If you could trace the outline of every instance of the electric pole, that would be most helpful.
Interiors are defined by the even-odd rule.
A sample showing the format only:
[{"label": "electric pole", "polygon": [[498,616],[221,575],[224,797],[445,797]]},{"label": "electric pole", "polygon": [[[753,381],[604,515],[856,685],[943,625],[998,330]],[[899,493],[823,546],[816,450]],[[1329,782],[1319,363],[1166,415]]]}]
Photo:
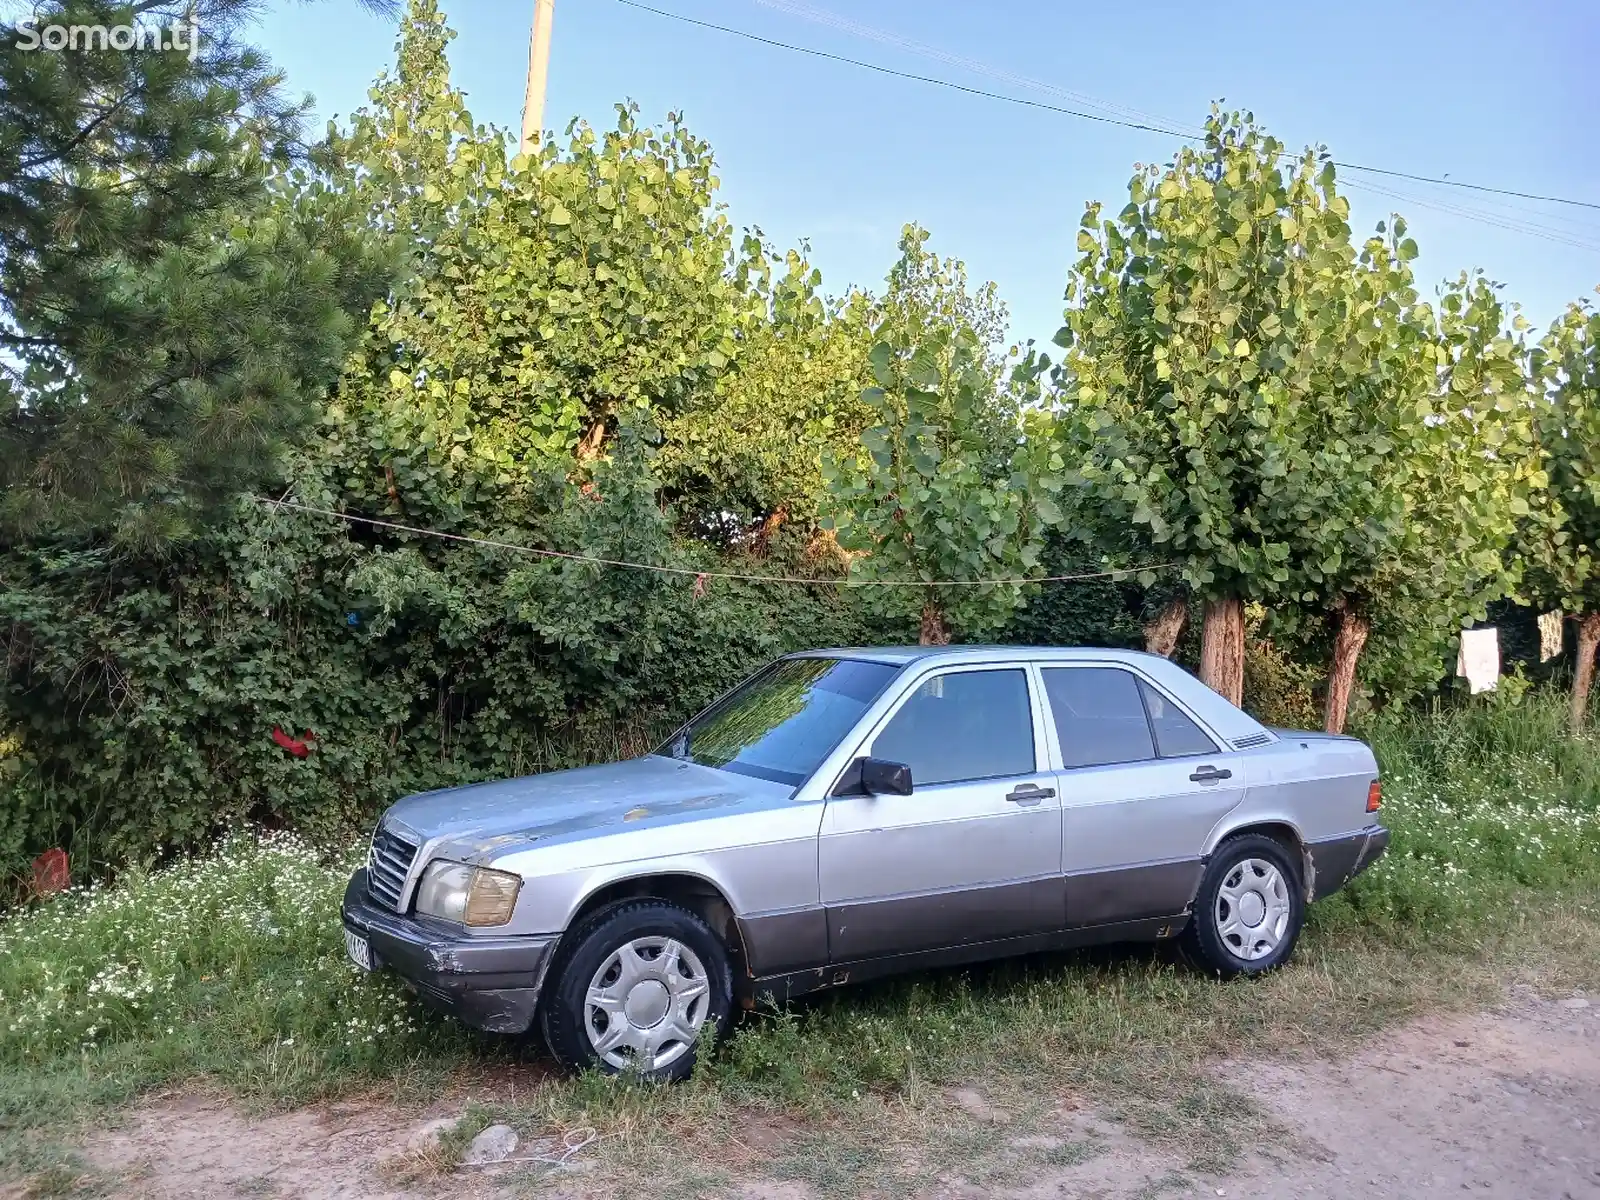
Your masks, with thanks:
[{"label": "electric pole", "polygon": [[531,156],[542,141],[543,127],[542,121],[553,20],[554,0],[535,0],[535,10],[531,34],[522,128],[519,149],[520,153]]}]

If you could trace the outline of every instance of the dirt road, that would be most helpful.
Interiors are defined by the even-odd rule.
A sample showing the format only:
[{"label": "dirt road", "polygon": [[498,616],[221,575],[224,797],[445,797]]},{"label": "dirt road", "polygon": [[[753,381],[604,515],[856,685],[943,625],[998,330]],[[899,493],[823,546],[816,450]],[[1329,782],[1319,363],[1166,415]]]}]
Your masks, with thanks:
[{"label": "dirt road", "polygon": [[[1256,1062],[1244,1058],[1218,1065],[1219,1076],[1270,1112],[1280,1130],[1261,1140],[1225,1175],[1202,1175],[1186,1167],[1189,1156],[1171,1147],[1153,1148],[1085,1109],[1063,1113],[1056,1127],[1015,1142],[1017,1155],[1037,1158],[1043,1141],[1046,1163],[1003,1185],[967,1183],[955,1169],[931,1190],[920,1185],[906,1194],[921,1200],[998,1196],[1024,1198],[1202,1196],[1286,1200],[1290,1197],[1433,1197],[1462,1194],[1520,1200],[1600,1200],[1600,998],[1540,998],[1521,992],[1496,1012],[1427,1020],[1385,1035],[1342,1061]],[[146,1106],[130,1123],[84,1147],[88,1158],[121,1181],[117,1194],[164,1200],[242,1196],[352,1200],[527,1193],[528,1181],[458,1173],[417,1186],[393,1168],[422,1118],[367,1103],[334,1105],[249,1121],[221,1102],[176,1098]],[[745,1176],[724,1194],[746,1199],[824,1200],[804,1184]],[[574,1198],[612,1194],[583,1171],[553,1174],[535,1193]],[[994,1138],[1005,1139],[1004,1121],[995,1120]]]}]

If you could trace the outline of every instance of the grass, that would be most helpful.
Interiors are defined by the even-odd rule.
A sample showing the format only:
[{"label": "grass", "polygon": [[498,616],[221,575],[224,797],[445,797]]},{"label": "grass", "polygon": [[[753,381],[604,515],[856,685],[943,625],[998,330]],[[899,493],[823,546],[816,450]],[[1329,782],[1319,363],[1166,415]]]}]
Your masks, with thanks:
[{"label": "grass", "polygon": [[[953,1177],[984,1187],[1105,1152],[1101,1139],[1059,1140],[1062,1112],[1087,1103],[1115,1130],[1170,1150],[1182,1170],[1221,1170],[1271,1121],[1211,1067],[1218,1059],[1334,1052],[1357,1038],[1429,1010],[1490,1004],[1519,977],[1556,990],[1600,984],[1600,744],[1563,735],[1561,698],[1530,695],[1520,703],[1376,718],[1365,731],[1385,765],[1385,818],[1395,833],[1389,856],[1342,894],[1317,906],[1294,965],[1265,979],[1224,986],[1181,968],[1152,948],[1113,949],[915,976],[751,1016],[688,1085],[662,1090],[599,1077],[554,1078],[529,1045],[476,1035],[420,1009],[390,980],[362,976],[344,962],[336,909],[353,857],[323,854],[289,836],[236,835],[207,856],[106,888],[79,891],[0,922],[0,1177],[29,1177],[34,1195],[80,1194],[97,1183],[66,1147],[69,1132],[154,1089],[203,1081],[251,1105],[297,1104],[373,1086],[425,1102],[474,1071],[532,1064],[514,1095],[492,1087],[441,1149],[399,1168],[428,1175],[449,1167],[473,1131],[500,1119],[531,1135],[591,1126],[604,1135],[591,1154],[603,1189],[613,1194],[713,1194],[752,1172],[802,1182],[818,1197],[905,1192]],[[523,1177],[533,1189],[548,1170]]]}]

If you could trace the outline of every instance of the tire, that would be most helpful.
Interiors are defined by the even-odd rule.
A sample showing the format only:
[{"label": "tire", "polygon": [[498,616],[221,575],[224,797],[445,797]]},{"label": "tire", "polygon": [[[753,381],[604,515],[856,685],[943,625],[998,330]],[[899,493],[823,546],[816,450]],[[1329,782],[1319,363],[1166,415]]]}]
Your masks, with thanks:
[{"label": "tire", "polygon": [[1193,965],[1226,979],[1244,975],[1257,975],[1276,969],[1290,958],[1304,922],[1305,901],[1300,867],[1280,842],[1262,834],[1246,834],[1226,840],[1213,854],[1196,895],[1191,919],[1180,940],[1184,953]]},{"label": "tire", "polygon": [[548,1048],[560,1063],[573,1070],[597,1069],[608,1074],[635,1072],[643,1079],[666,1081],[682,1080],[692,1072],[706,1029],[718,1040],[727,1033],[732,1013],[732,975],[727,948],[701,917],[665,900],[639,899],[604,908],[578,924],[563,941],[549,974],[540,1010],[541,1029]]}]

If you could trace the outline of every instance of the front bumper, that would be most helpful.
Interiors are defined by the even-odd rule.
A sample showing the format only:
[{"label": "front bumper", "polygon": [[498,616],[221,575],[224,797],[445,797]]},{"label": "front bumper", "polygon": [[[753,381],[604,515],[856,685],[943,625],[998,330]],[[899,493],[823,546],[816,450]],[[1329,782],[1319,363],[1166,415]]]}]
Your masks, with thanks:
[{"label": "front bumper", "polygon": [[498,1033],[523,1033],[531,1027],[544,975],[558,938],[554,936],[468,936],[442,923],[401,915],[373,903],[367,892],[366,869],[359,869],[349,881],[340,913],[345,929],[367,940],[374,957],[374,968],[391,968],[428,1003],[475,1028]]},{"label": "front bumper", "polygon": [[1314,870],[1312,900],[1320,899],[1338,890],[1378,859],[1386,850],[1390,840],[1390,831],[1382,825],[1373,824],[1355,833],[1321,841],[1311,842],[1307,846]]}]

